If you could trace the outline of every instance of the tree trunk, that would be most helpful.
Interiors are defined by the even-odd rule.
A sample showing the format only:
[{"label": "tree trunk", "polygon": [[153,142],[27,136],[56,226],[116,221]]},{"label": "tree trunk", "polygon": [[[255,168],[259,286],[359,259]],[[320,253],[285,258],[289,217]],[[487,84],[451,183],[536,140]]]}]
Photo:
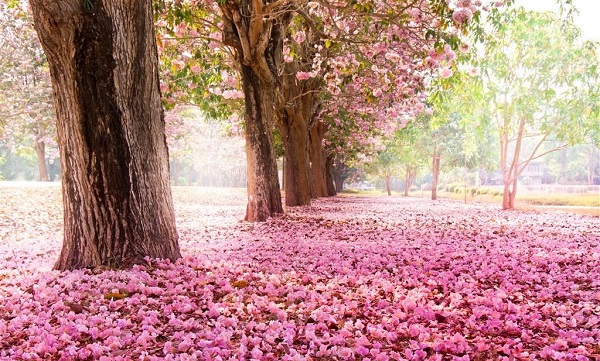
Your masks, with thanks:
[{"label": "tree trunk", "polygon": [[503,178],[504,187],[502,209],[505,210],[514,208],[514,200],[516,195],[518,178],[521,171],[519,161],[521,153],[521,147],[525,130],[525,122],[524,118],[520,118],[519,125],[517,134],[514,138],[515,144],[512,156],[512,161],[509,162],[508,154],[510,150],[509,145],[511,141],[506,130],[500,134],[501,162],[501,167]]},{"label": "tree trunk", "polygon": [[47,182],[50,181],[46,160],[45,153],[45,142],[41,141],[35,141],[34,147],[36,154],[37,161],[39,173],[39,181]]},{"label": "tree trunk", "polygon": [[260,79],[250,66],[241,64],[242,83],[245,95],[245,126],[247,169],[247,185],[248,201],[245,220],[251,222],[257,222],[264,221],[276,213],[283,213],[283,209],[275,155],[273,143],[272,125],[275,88],[270,84],[263,84]]},{"label": "tree trunk", "polygon": [[322,144],[325,131],[325,125],[321,122],[316,122],[311,128],[309,133],[310,147],[311,177],[312,183],[311,194],[313,198],[326,197],[329,195],[328,191],[326,171],[326,156]]},{"label": "tree trunk", "polygon": [[432,200],[437,200],[437,191],[439,179],[440,165],[440,156],[439,151],[436,146],[434,150],[433,155],[433,160],[432,193]]},{"label": "tree trunk", "polygon": [[273,137],[273,120],[276,90],[280,83],[283,60],[283,43],[287,27],[292,17],[291,12],[284,9],[276,8],[277,12],[264,13],[268,5],[262,0],[241,0],[239,1],[222,1],[217,3],[222,12],[223,43],[233,49],[235,66],[240,73],[245,99],[245,130],[247,165],[247,185],[248,201],[245,220],[251,222],[264,221],[272,215],[283,212]]},{"label": "tree trunk", "polygon": [[386,189],[388,196],[390,196],[392,195],[391,190],[391,175],[386,175],[385,178]]},{"label": "tree trunk", "polygon": [[143,262],[145,257],[175,259],[180,257],[169,179],[168,154],[164,129],[164,115],[160,97],[158,74],[158,60],[154,33],[151,1],[120,1],[94,0],[88,8],[82,0],[30,0],[36,29],[48,59],[54,92],[58,136],[62,166],[62,185],[64,209],[64,236],[63,247],[54,268],[61,270],[101,266],[120,268]]},{"label": "tree trunk", "polygon": [[404,196],[408,198],[410,185],[409,182],[409,176],[410,178],[409,172],[409,168],[407,165],[405,175],[405,183]]},{"label": "tree trunk", "polygon": [[313,93],[305,89],[314,83],[310,81],[298,81],[295,76],[297,70],[294,63],[288,63],[282,76],[283,85],[280,89],[277,105],[277,121],[285,151],[284,162],[286,166],[284,172],[285,204],[289,206],[297,206],[310,205],[311,199],[311,191],[309,151],[309,121],[313,114]]},{"label": "tree trunk", "polygon": [[587,178],[589,186],[594,184],[594,178],[595,162],[596,156],[595,158],[596,148],[593,144],[589,144],[588,147],[589,150],[587,164]]},{"label": "tree trunk", "polygon": [[334,161],[333,156],[329,155],[331,156],[327,156],[325,167],[326,167],[326,184],[327,196],[334,196],[338,193],[343,191],[343,186],[345,178],[344,179],[343,174],[340,174],[338,178],[337,174],[334,178]]},{"label": "tree trunk", "polygon": [[407,197],[409,196],[410,188],[411,188],[417,173],[417,170],[413,169],[409,166],[407,166],[406,169],[405,185],[404,196]]},{"label": "tree trunk", "polygon": [[311,199],[311,191],[309,157],[309,149],[308,124],[300,112],[287,112],[281,118],[280,129],[285,148],[284,166],[284,176],[285,202],[286,206],[297,206],[310,205]]},{"label": "tree trunk", "polygon": [[504,184],[503,195],[503,201],[502,206],[503,210],[514,209],[515,204],[515,200],[517,189],[517,180],[516,178],[513,182]]}]

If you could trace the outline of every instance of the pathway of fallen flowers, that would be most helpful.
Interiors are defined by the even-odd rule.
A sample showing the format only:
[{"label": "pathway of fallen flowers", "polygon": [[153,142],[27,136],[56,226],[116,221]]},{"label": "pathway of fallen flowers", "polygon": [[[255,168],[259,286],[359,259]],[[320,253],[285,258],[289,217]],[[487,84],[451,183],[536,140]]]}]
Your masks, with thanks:
[{"label": "pathway of fallen flowers", "polygon": [[600,219],[578,215],[499,211],[496,206],[393,197],[336,197],[314,201],[313,206],[286,210],[287,214],[262,224],[242,223],[245,196],[243,190],[174,188],[183,259],[175,263],[154,260],[128,271],[86,270],[62,273],[50,271],[61,244],[60,192],[58,187],[2,187],[0,197],[7,202],[0,210],[0,360],[494,360],[591,360],[600,358]]}]

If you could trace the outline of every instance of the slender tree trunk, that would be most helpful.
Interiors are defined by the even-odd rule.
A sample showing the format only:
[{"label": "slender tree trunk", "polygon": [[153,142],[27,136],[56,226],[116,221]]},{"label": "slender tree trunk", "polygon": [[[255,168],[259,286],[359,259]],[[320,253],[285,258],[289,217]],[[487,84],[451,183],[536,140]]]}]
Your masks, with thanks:
[{"label": "slender tree trunk", "polygon": [[432,193],[432,200],[437,200],[437,191],[439,179],[440,165],[440,156],[439,151],[437,147],[434,148],[433,156],[433,160]]},{"label": "slender tree trunk", "polygon": [[325,125],[321,122],[316,122],[311,128],[309,133],[310,145],[310,151],[311,173],[312,185],[311,194],[313,198],[326,197],[329,195],[327,183],[326,168],[326,159],[325,152],[323,149],[322,143],[325,131]]},{"label": "slender tree trunk", "polygon": [[336,174],[334,177],[334,160],[332,155],[327,156],[325,167],[326,167],[326,178],[327,196],[334,196],[338,193],[343,191],[344,187],[343,188],[345,177],[344,179],[343,174]]},{"label": "slender tree trunk", "polygon": [[264,84],[251,67],[241,64],[242,83],[245,94],[245,112],[246,116],[245,121],[246,152],[247,162],[247,183],[248,201],[245,220],[251,222],[257,222],[264,221],[274,214],[283,212],[280,188],[273,142],[273,111],[275,90],[271,84]]},{"label": "slender tree trunk", "polygon": [[388,196],[390,196],[392,195],[391,190],[391,175],[387,174],[389,175],[385,175],[385,179],[386,189]]},{"label": "slender tree trunk", "polygon": [[518,180],[516,178],[513,182],[507,183],[504,184],[503,199],[503,204],[502,206],[504,210],[513,209],[514,209],[515,205],[515,200],[517,189],[517,184]]},{"label": "slender tree trunk", "polygon": [[589,186],[594,184],[594,162],[595,158],[596,148],[593,144],[591,144],[587,147],[589,147],[588,159],[587,164],[587,176]]},{"label": "slender tree trunk", "polygon": [[508,133],[504,132],[504,137],[501,137],[501,156],[504,187],[502,208],[505,210],[514,208],[514,202],[516,195],[518,179],[520,172],[520,164],[519,160],[521,155],[521,148],[525,127],[525,120],[521,119],[519,122],[519,126],[515,141],[516,141],[515,147],[512,156],[512,160],[508,166],[508,154],[509,146]]},{"label": "slender tree trunk", "polygon": [[45,153],[45,142],[41,141],[36,141],[34,145],[34,149],[35,149],[38,167],[39,175],[39,181],[45,182],[50,181],[46,160]]},{"label": "slender tree trunk", "polygon": [[412,168],[409,166],[407,166],[406,169],[405,185],[404,196],[407,197],[409,196],[410,188],[411,188],[415,178],[417,174],[417,170]]},{"label": "slender tree trunk", "polygon": [[63,247],[55,267],[60,270],[99,266],[124,267],[143,262],[145,257],[175,259],[180,257],[169,179],[168,155],[164,129],[164,116],[160,96],[158,74],[158,59],[155,41],[151,1],[121,1],[93,0],[89,9],[82,0],[31,0],[30,3],[38,34],[48,59],[54,91],[58,135],[62,166],[62,185],[64,209],[64,236]]},{"label": "slender tree trunk", "polygon": [[410,185],[409,182],[409,168],[407,165],[405,175],[405,183],[404,196],[408,198]]}]

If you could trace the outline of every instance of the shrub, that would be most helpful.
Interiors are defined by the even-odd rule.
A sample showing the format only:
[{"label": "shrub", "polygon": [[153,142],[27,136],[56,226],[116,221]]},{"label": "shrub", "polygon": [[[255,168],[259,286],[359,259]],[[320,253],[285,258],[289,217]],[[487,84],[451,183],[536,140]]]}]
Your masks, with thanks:
[{"label": "shrub", "polygon": [[461,186],[461,183],[459,183],[453,182],[455,183],[451,183],[447,184],[445,190],[448,192],[456,192],[456,188]]},{"label": "shrub", "polygon": [[503,194],[503,192],[498,190],[490,190],[490,191],[489,195],[490,194],[493,196],[502,196]]}]

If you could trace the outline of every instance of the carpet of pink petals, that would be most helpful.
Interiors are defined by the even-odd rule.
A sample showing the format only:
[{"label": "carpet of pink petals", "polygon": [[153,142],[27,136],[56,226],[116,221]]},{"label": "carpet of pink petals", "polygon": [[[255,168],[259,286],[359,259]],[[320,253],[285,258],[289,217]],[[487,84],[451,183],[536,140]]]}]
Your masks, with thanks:
[{"label": "carpet of pink petals", "polygon": [[244,190],[174,188],[174,196],[183,258],[175,263],[156,260],[126,271],[110,270],[50,271],[61,246],[61,208],[59,186],[0,186],[0,195],[4,204],[0,210],[0,360],[464,360],[600,360],[600,218],[562,213],[499,211],[498,206],[394,197],[336,197],[314,201],[313,206],[288,209],[287,214],[258,225],[241,222],[246,207]]}]

